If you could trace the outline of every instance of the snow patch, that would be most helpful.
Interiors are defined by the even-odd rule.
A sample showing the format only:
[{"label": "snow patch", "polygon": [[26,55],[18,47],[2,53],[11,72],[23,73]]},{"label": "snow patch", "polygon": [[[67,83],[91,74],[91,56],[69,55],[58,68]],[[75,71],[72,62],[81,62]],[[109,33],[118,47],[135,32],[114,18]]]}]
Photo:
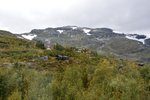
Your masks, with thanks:
[{"label": "snow patch", "polygon": [[60,34],[65,30],[57,30]]},{"label": "snow patch", "polygon": [[73,30],[78,28],[75,26],[74,26],[70,28],[74,29]]},{"label": "snow patch", "polygon": [[92,30],[88,29],[83,29],[83,31],[88,35],[92,35],[88,33]]},{"label": "snow patch", "polygon": [[119,31],[115,31],[113,30],[114,33],[120,34],[124,34],[124,33]]},{"label": "snow patch", "polygon": [[132,34],[132,35],[136,34],[140,35],[144,35],[148,38],[150,38],[150,33],[147,32],[149,31],[138,31],[126,32],[122,32],[114,30],[113,31],[114,33],[123,34],[129,35]]},{"label": "snow patch", "polygon": [[142,39],[137,39],[135,35],[131,36],[132,35],[126,35],[126,39],[127,37],[128,39],[138,41],[143,43],[144,45],[145,43],[145,39],[146,39],[148,38]]},{"label": "snow patch", "polygon": [[30,35],[32,34],[28,35],[22,35],[22,37],[24,37],[26,39],[31,40],[37,36],[38,35],[33,34],[35,35]]},{"label": "snow patch", "polygon": [[[113,31],[115,33],[121,34],[125,34],[126,35],[126,39],[127,37],[128,39],[138,41],[143,43],[144,44],[145,44],[145,40],[149,38],[150,38],[150,34],[149,33],[141,32],[132,32],[133,33],[130,32],[131,33],[125,32]],[[136,35],[132,34],[135,33],[138,35],[145,35],[147,37],[144,39],[138,39],[137,40]],[[139,34],[137,34],[137,33],[138,33]]]}]

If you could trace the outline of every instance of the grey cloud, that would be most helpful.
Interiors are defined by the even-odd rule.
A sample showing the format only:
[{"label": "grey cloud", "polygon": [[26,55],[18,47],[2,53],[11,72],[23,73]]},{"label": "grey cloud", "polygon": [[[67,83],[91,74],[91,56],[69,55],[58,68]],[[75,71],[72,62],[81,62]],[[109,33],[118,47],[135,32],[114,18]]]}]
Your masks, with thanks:
[{"label": "grey cloud", "polygon": [[[25,14],[20,15],[18,14],[8,14],[9,12],[2,13],[0,10],[0,22],[5,26],[11,27],[10,29],[15,32],[19,31],[17,32],[29,31],[33,28],[55,27],[57,26],[70,25],[84,26],[91,27],[109,27],[120,31],[131,32],[145,30],[150,30],[150,8],[149,10],[150,5],[150,1],[148,0],[75,0],[76,3],[70,7],[65,11],[60,8],[56,6],[56,8],[52,10],[47,9],[47,11],[43,11],[33,10],[33,12],[30,12],[31,16],[25,16]],[[61,5],[65,5],[65,3]]]}]

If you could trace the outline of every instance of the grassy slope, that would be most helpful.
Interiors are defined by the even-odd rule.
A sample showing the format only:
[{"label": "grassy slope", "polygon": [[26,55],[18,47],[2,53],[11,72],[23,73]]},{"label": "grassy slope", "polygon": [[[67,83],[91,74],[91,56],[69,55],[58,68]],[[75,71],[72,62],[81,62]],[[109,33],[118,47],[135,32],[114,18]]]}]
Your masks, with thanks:
[{"label": "grassy slope", "polygon": [[0,62],[13,62],[17,61],[21,60],[20,61],[24,59],[28,59],[27,57],[33,56],[39,54],[37,53],[41,51],[41,50],[35,47],[35,42],[26,40],[24,39],[17,38],[17,37],[9,32],[5,31],[0,31],[0,59],[1,57]]},{"label": "grassy slope", "polygon": [[103,50],[109,52],[107,53],[111,52],[119,56],[124,58],[124,57],[129,59],[133,59],[133,61],[142,61],[146,63],[149,63],[150,54],[147,52],[150,52],[150,48],[145,46],[140,43],[137,43],[139,42],[133,40],[129,40],[125,38],[115,38],[117,39],[112,39],[108,41],[106,45],[103,49]]},{"label": "grassy slope", "polygon": [[10,50],[21,49],[19,50],[27,49],[31,49],[33,47],[33,43],[30,41],[25,40],[17,38],[16,36],[6,31],[0,31],[0,45],[1,43],[0,47],[1,45],[0,50],[3,51],[3,49],[6,50]]}]

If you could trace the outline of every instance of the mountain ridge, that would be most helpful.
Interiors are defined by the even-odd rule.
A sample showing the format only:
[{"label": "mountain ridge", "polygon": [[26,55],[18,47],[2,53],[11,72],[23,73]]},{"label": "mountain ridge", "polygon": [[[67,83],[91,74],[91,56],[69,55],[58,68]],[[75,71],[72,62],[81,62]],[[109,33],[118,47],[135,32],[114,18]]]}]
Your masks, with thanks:
[{"label": "mountain ridge", "polygon": [[34,29],[29,32],[30,33],[15,34],[18,38],[31,40],[36,41],[42,41],[45,45],[45,46],[49,48],[50,47],[57,43],[62,45],[65,46],[73,47],[91,49],[89,50],[95,51],[101,54],[108,55],[114,55],[121,58],[126,59],[131,59],[137,61],[149,63],[150,61],[150,42],[148,37],[144,35],[134,34],[127,34],[113,31],[112,29],[108,28],[90,28],[86,27],[68,26],[65,26],[61,27],[51,28],[51,27],[43,29]]},{"label": "mountain ridge", "polygon": [[[32,32],[24,33],[20,33],[22,34],[26,34],[26,35],[30,33],[36,34],[41,33],[44,31],[45,32],[51,30],[55,30],[55,35],[56,33],[57,35],[59,31],[60,34],[64,32],[62,31],[71,30],[81,30],[85,32],[83,33],[86,33],[88,35],[92,35],[88,33],[98,30],[102,30],[98,32],[107,32],[112,33],[121,34],[125,36],[126,36],[126,38],[138,41],[145,43],[144,40],[149,39],[150,37],[148,35],[140,34],[127,34],[123,32],[119,32],[112,30],[114,29],[104,27],[100,28],[93,28],[85,27],[71,26],[64,26],[62,27],[57,27],[53,28],[51,27],[43,29],[34,29],[30,31]],[[53,34],[54,32],[54,31],[52,32]]]},{"label": "mountain ridge", "polygon": [[24,33],[19,36],[26,38],[25,36],[33,37],[29,39],[31,40],[38,40],[42,41],[45,45],[53,45],[56,43],[60,44],[64,46],[71,46],[79,48],[85,48],[90,49],[94,51],[96,51],[101,54],[105,54],[114,55],[118,56],[122,58],[127,58],[132,59],[137,61],[148,62],[150,61],[150,46],[149,37],[145,36],[146,35],[133,34],[129,34],[121,33],[113,31],[113,29],[109,28],[104,28],[106,27],[100,28],[90,28],[86,27],[70,26],[65,26],[61,27],[51,28],[51,27],[43,29],[36,29],[30,30],[32,31],[28,33]]}]

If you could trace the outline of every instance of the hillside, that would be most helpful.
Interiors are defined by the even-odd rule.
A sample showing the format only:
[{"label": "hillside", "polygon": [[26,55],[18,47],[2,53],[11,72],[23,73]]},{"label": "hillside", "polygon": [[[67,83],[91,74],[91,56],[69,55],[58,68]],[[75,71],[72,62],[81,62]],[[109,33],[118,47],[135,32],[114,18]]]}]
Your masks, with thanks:
[{"label": "hillside", "polygon": [[[56,43],[51,50],[46,50],[43,46],[42,42],[38,41],[31,41],[19,38],[6,31],[2,31],[0,34],[0,70],[0,100],[94,100],[131,100],[149,100],[150,96],[150,65],[136,62],[125,59],[121,59],[115,56],[111,55],[101,55],[96,52],[89,49],[81,48],[79,49],[74,47],[62,46]],[[111,48],[118,48],[119,51],[113,51],[118,53],[124,52],[124,49],[120,48],[119,49],[119,45],[114,45],[110,43],[106,44],[112,46]],[[124,40],[123,45],[129,42]],[[136,49],[135,41],[135,47],[130,48]],[[119,40],[115,39],[116,43]],[[133,52],[129,50],[127,51]]]},{"label": "hillside", "polygon": [[62,27],[51,28],[41,29],[33,29],[31,32],[22,34],[21,36],[31,39],[38,40],[42,41],[45,45],[53,45],[56,43],[60,44],[64,46],[73,46],[77,48],[85,48],[90,49],[99,53],[100,54],[105,54],[103,55],[109,54],[116,55],[116,56],[124,59],[125,58],[131,59],[135,61],[141,61],[139,62],[149,63],[150,61],[150,50],[149,37],[148,37],[144,35],[132,34],[118,33],[109,28],[91,28],[85,27],[69,26],[66,26]]},{"label": "hillside", "polygon": [[0,31],[0,59],[1,57],[0,62],[1,62],[12,60],[13,62],[13,60],[15,61],[20,60],[20,57],[30,52],[34,52],[36,50],[35,43],[32,41],[27,40],[23,39],[22,39],[11,33],[6,31]]},{"label": "hillside", "polygon": [[31,41],[26,40],[19,38],[15,35],[9,32],[5,31],[0,31],[0,41],[1,45],[0,43],[1,49],[0,47],[1,50],[6,49],[10,49],[8,50],[14,49],[12,50],[17,49],[24,49],[31,48],[33,45]]}]

